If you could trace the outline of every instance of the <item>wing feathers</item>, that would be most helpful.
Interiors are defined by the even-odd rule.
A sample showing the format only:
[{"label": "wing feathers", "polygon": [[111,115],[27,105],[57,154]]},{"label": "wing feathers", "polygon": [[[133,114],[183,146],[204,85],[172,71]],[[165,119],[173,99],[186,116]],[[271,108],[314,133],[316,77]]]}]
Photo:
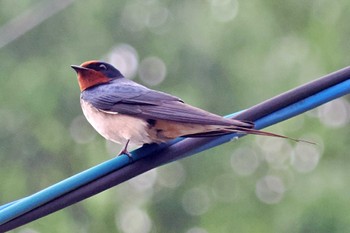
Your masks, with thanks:
[{"label": "wing feathers", "polygon": [[86,90],[81,93],[81,98],[91,103],[96,108],[108,113],[114,112],[124,114],[133,115],[145,119],[166,120],[185,123],[194,124],[212,125],[233,126],[231,125],[247,128],[252,128],[253,124],[230,119],[226,119],[222,117],[192,106],[186,104],[180,99],[174,96],[164,93],[158,91],[154,91],[143,86],[135,83],[130,80],[125,79],[121,80],[116,80],[110,83],[97,86]]}]

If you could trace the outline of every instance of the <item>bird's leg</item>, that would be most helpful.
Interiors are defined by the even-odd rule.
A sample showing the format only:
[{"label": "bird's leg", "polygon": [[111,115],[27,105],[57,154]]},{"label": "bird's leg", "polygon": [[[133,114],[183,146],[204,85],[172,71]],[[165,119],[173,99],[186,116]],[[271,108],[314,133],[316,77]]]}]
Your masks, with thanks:
[{"label": "bird's leg", "polygon": [[131,153],[127,150],[128,145],[130,141],[131,140],[128,140],[123,148],[119,153],[118,156],[122,155],[123,154],[127,155],[129,158],[129,159],[133,160]]}]

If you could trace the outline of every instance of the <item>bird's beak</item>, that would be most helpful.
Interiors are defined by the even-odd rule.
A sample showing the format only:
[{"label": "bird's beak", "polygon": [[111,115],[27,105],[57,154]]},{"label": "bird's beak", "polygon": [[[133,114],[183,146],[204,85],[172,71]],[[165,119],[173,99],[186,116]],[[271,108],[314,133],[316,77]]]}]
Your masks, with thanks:
[{"label": "bird's beak", "polygon": [[90,69],[81,66],[75,65],[71,65],[72,68],[78,73],[80,72],[78,71],[88,70]]}]

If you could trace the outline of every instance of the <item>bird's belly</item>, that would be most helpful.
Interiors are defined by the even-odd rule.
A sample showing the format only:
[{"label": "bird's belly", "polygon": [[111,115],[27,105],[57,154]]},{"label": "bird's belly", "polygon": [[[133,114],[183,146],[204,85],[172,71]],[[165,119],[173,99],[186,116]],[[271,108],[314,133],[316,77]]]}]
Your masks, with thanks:
[{"label": "bird's belly", "polygon": [[90,104],[82,100],[81,99],[81,104],[83,112],[85,116],[89,122],[95,129],[99,133],[105,138],[114,142],[124,144],[129,140],[131,144],[139,145],[152,142],[147,132],[148,125],[145,120],[122,114],[114,113],[109,113],[101,111],[97,109]]}]

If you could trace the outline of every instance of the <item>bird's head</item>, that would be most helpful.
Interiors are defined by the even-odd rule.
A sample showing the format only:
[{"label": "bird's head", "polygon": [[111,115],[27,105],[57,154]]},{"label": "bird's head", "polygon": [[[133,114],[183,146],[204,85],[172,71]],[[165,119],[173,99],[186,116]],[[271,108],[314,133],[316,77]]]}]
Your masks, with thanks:
[{"label": "bird's head", "polygon": [[79,66],[75,65],[71,65],[71,66],[77,73],[78,81],[80,88],[81,92],[87,89],[88,88],[98,85],[110,82],[111,80],[124,77],[120,72],[119,70],[118,70],[110,64],[103,62],[94,60],[92,61],[88,61],[83,63]]}]

